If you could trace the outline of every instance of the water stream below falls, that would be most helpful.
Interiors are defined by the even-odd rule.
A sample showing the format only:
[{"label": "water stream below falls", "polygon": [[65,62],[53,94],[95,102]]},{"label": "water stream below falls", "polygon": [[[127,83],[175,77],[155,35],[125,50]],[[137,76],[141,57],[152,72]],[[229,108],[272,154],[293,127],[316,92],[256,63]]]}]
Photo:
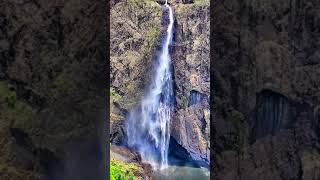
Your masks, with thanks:
[{"label": "water stream below falls", "polygon": [[141,155],[143,160],[151,164],[156,169],[165,169],[168,165],[168,152],[170,136],[170,129],[171,117],[173,109],[173,102],[174,102],[171,61],[169,50],[169,45],[171,44],[173,35],[173,27],[174,19],[172,10],[166,1],[165,5],[169,12],[169,23],[165,40],[163,41],[161,53],[157,61],[157,67],[155,70],[152,82],[146,94],[142,100],[139,106],[132,110],[129,115],[126,126],[128,138],[128,146],[137,150]]},{"label": "water stream below falls", "polygon": [[204,168],[197,168],[185,166],[169,166],[168,168],[161,171],[155,171],[154,174],[155,179],[160,180],[209,180],[210,176],[210,173],[208,169]]}]

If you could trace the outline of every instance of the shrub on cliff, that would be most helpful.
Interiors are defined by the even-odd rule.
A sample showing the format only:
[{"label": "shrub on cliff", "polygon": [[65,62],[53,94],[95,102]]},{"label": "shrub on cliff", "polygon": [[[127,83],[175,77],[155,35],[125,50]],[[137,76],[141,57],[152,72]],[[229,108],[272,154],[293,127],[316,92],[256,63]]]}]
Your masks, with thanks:
[{"label": "shrub on cliff", "polygon": [[10,108],[14,108],[17,100],[17,96],[15,91],[10,91],[10,92],[6,98],[7,103]]},{"label": "shrub on cliff", "polygon": [[112,159],[111,158],[110,165],[110,179],[113,180],[134,180],[134,171],[135,173],[138,169],[138,167],[134,164],[133,163],[127,164],[123,163],[123,162]]}]

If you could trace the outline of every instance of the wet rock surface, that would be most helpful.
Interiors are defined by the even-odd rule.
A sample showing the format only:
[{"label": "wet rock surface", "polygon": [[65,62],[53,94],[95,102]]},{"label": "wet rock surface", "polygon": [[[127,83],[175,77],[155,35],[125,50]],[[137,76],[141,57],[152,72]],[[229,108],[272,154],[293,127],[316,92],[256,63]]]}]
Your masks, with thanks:
[{"label": "wet rock surface", "polygon": [[[219,179],[319,179],[319,135],[316,123],[320,120],[315,114],[318,110],[320,96],[319,91],[320,82],[318,77],[320,72],[320,61],[316,60],[319,53],[319,39],[320,35],[318,29],[320,3],[316,1],[259,1],[249,0],[241,1],[225,0],[213,3],[214,21],[211,31],[214,40],[213,47],[213,65],[211,70],[214,86],[214,105],[215,143],[214,169],[213,178]],[[270,122],[286,122],[276,128],[267,129],[275,126]],[[261,135],[255,136],[263,130],[268,130]],[[267,91],[272,92],[268,96],[262,92]],[[272,95],[278,94],[277,99]],[[268,107],[274,110],[269,111]]]}]

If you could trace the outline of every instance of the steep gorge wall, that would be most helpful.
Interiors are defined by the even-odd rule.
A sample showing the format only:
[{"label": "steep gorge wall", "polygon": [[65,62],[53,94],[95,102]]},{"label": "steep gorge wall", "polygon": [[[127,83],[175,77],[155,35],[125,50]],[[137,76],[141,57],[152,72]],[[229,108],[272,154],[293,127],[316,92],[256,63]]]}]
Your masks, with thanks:
[{"label": "steep gorge wall", "polygon": [[160,46],[160,41],[162,30],[162,10],[161,5],[153,1],[142,1],[131,0],[127,1],[119,1],[112,6],[110,20],[110,61],[111,73],[110,71],[111,87],[110,111],[111,121],[110,125],[111,129],[111,141],[117,144],[121,144],[125,143],[125,138],[124,121],[128,111],[136,105],[141,99],[145,90],[149,84],[148,83],[151,79],[153,64],[153,60],[156,56],[157,50]]},{"label": "steep gorge wall", "polygon": [[[214,40],[213,45],[213,66],[211,70],[213,77],[215,110],[214,108],[215,130],[215,154],[214,178],[219,179],[319,179],[320,174],[319,157],[319,119],[318,115],[320,96],[319,91],[320,81],[319,76],[320,70],[319,41],[320,35],[319,26],[320,2],[309,0],[304,1],[296,0],[286,1],[224,0],[213,3],[214,21],[211,31]],[[281,125],[275,125],[270,121],[281,122]]]},{"label": "steep gorge wall", "polygon": [[209,107],[210,81],[209,66],[210,60],[209,37],[210,21],[209,17],[210,9],[209,1],[203,1],[202,3],[198,4],[193,3],[189,4],[178,3],[173,5],[175,10],[176,22],[175,30],[174,51],[172,58],[174,66],[174,71],[176,87],[176,95],[177,105],[175,115],[172,121],[172,137],[189,152],[192,158],[204,164],[209,165],[209,160],[210,152],[209,148],[210,136],[210,111]]}]

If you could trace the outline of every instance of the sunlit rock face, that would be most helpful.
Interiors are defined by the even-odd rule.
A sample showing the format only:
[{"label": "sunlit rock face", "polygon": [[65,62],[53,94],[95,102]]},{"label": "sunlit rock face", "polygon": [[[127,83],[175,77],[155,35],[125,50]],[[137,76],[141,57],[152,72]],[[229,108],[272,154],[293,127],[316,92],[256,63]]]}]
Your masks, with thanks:
[{"label": "sunlit rock face", "polygon": [[[125,118],[129,116],[130,110],[138,104],[144,95],[144,93],[151,81],[152,71],[155,57],[156,58],[161,45],[161,33],[166,30],[162,28],[163,11],[161,4],[153,1],[134,1],[114,0],[110,12],[110,70],[110,85],[114,93],[111,94],[110,103],[110,140],[112,144],[123,145],[127,144],[127,136],[125,124]],[[138,123],[137,126],[142,124]]]},{"label": "sunlit rock face", "polygon": [[209,1],[203,1],[203,4],[196,4],[190,1],[172,1],[176,16],[176,27],[173,45],[174,50],[172,59],[174,66],[174,72],[176,92],[176,101],[177,103],[171,129],[172,136],[190,155],[195,161],[204,166],[208,166],[209,162],[210,130],[209,132],[210,116],[209,105],[210,83],[209,66],[210,60],[209,39],[210,31],[209,6]]}]

